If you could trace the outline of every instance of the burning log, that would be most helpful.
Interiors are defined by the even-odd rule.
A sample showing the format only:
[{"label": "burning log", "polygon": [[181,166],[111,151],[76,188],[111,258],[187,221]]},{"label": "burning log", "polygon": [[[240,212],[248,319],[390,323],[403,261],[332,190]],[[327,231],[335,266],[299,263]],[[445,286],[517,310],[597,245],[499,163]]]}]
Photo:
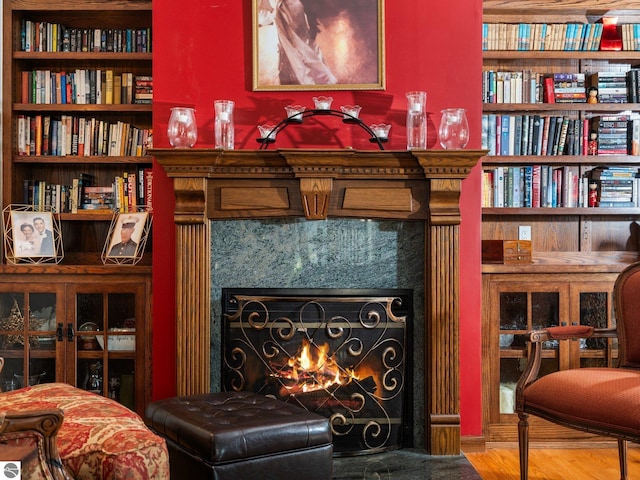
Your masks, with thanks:
[{"label": "burning log", "polygon": [[358,410],[362,405],[362,400],[354,395],[359,393],[366,397],[366,394],[373,394],[376,390],[376,383],[372,376],[369,376],[362,380],[353,380],[346,384],[342,385],[335,385],[331,388],[304,392],[301,388],[293,388],[281,387],[279,391],[279,396],[284,399],[291,397],[295,397],[299,402],[309,409],[316,411],[323,409],[330,409],[345,408],[351,410]]}]

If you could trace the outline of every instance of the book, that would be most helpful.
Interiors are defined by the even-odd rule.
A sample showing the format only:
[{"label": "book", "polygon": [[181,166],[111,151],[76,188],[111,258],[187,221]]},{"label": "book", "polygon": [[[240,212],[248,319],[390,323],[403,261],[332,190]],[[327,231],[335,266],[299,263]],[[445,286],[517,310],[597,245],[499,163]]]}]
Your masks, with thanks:
[{"label": "book", "polygon": [[113,94],[113,104],[122,104],[122,76],[119,74],[115,74],[113,77],[112,96]]},{"label": "book", "polygon": [[539,208],[541,205],[541,199],[540,194],[542,169],[541,165],[533,165],[532,168],[531,198],[531,204],[532,208]]},{"label": "book", "polygon": [[108,68],[105,72],[105,87],[104,96],[105,104],[114,104],[114,71]]},{"label": "book", "polygon": [[532,148],[531,155],[538,155],[541,150],[541,141],[542,137],[541,130],[542,125],[542,133],[544,130],[544,126],[542,122],[542,117],[536,114],[533,118],[532,141]]},{"label": "book", "polygon": [[544,78],[544,103],[555,103],[555,97],[554,84],[553,77],[548,76]]},{"label": "book", "polygon": [[560,127],[560,133],[558,142],[557,155],[563,155],[565,150],[569,123],[569,118],[565,116],[562,120]]}]

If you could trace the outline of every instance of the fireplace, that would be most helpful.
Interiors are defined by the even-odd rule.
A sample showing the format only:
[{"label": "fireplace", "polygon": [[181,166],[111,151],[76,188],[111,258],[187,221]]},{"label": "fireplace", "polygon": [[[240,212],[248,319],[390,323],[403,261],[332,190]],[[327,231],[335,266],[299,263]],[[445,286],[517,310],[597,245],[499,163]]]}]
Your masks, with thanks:
[{"label": "fireplace", "polygon": [[424,285],[418,287],[424,292],[424,369],[414,373],[424,378],[425,392],[424,412],[418,417],[424,419],[425,450],[434,455],[460,455],[459,372],[459,226],[460,222],[459,199],[463,180],[486,152],[478,150],[455,150],[380,151],[284,149],[275,151],[192,149],[153,149],[149,151],[173,180],[175,197],[176,253],[176,319],[177,365],[176,391],[181,395],[211,391],[211,308],[210,287],[211,275],[210,252],[211,224],[219,220],[282,218],[303,218],[309,221],[331,218],[394,219],[422,223],[424,230]]},{"label": "fireplace", "polygon": [[222,294],[223,312],[223,386],[225,390],[248,391],[270,396],[299,406],[324,416],[330,420],[333,436],[334,454],[339,456],[376,453],[412,445],[410,395],[411,369],[406,367],[411,357],[407,351],[407,333],[412,323],[412,292],[403,290],[298,289],[224,289]]}]

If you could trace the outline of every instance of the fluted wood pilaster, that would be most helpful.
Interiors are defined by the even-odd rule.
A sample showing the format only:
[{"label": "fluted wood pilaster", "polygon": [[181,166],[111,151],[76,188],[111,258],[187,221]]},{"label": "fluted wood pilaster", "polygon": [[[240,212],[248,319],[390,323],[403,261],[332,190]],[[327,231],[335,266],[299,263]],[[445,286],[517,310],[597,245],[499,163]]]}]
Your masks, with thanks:
[{"label": "fluted wood pilaster", "polygon": [[186,395],[209,392],[210,388],[210,272],[210,223],[206,215],[206,201],[207,183],[205,178],[175,178],[174,183],[176,202],[175,216],[176,230],[176,346],[177,353],[176,364],[177,371],[176,390],[178,395]]},{"label": "fluted wood pilaster", "polygon": [[177,373],[177,395],[188,395],[210,391],[210,298],[210,233],[209,222],[198,225],[178,225],[176,235],[176,303],[178,312],[176,317]]},{"label": "fluted wood pilaster", "polygon": [[458,455],[460,451],[459,332],[459,291],[460,269],[459,260],[460,240],[459,225],[461,220],[459,202],[463,181],[477,162],[462,151],[439,152],[432,151],[415,153],[429,182],[428,219],[425,246],[425,366],[426,370],[425,401],[427,409],[425,431],[425,445],[428,451],[435,455]]}]

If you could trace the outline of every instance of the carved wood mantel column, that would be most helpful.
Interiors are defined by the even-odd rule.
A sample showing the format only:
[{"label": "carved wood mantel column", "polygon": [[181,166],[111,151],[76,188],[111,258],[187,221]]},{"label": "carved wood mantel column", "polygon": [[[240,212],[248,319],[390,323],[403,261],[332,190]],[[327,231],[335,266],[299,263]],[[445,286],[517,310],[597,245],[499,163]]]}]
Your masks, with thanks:
[{"label": "carved wood mantel column", "polygon": [[208,149],[152,149],[151,153],[174,181],[175,188],[177,333],[177,391],[179,395],[210,392],[210,345],[210,220],[296,216],[313,220],[337,217],[392,219],[423,221],[425,225],[425,366],[425,446],[432,455],[458,455],[460,451],[459,380],[459,200],[462,181],[486,152],[477,150],[369,151],[341,150],[250,150],[228,151]]}]

